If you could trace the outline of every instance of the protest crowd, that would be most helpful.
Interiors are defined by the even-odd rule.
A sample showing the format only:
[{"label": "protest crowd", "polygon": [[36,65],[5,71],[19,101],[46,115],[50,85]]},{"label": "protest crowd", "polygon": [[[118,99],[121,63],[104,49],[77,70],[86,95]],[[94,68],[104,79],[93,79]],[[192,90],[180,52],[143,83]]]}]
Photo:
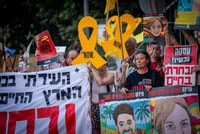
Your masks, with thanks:
[{"label": "protest crowd", "polygon": [[[136,36],[127,36],[125,42],[121,40],[122,46],[117,48],[125,48],[121,51],[122,55],[121,58],[114,49],[109,52],[105,48],[104,53],[98,60],[98,52],[92,49],[86,47],[79,36],[82,48],[78,50],[74,48],[70,50],[68,50],[64,47],[61,52],[57,51],[53,43],[47,46],[47,42],[38,41],[38,39],[45,35],[53,42],[48,31],[45,31],[35,37],[35,42],[37,47],[34,54],[31,55],[31,59],[26,53],[17,57],[17,67],[12,73],[16,72],[16,74],[30,74],[34,72],[38,73],[47,72],[59,73],[68,68],[79,65],[78,62],[86,66],[88,74],[88,79],[86,80],[89,84],[89,90],[88,95],[90,99],[89,102],[89,116],[91,119],[91,134],[103,134],[107,132],[102,128],[106,128],[105,124],[102,126],[102,118],[107,119],[102,117],[101,118],[102,112],[100,98],[100,94],[113,94],[117,93],[128,97],[132,91],[145,91],[150,95],[155,88],[163,88],[167,86],[175,86],[180,85],[197,87],[199,93],[200,89],[200,26],[196,29],[180,29],[181,33],[183,34],[187,44],[180,44],[173,32],[169,27],[169,23],[167,19],[164,15],[157,14],[145,15],[143,21],[143,41],[139,41]],[[182,127],[181,132],[188,133],[192,131],[188,126],[192,125],[192,115],[184,100],[179,98],[177,99],[167,99],[162,102],[157,101],[153,108],[155,108],[155,113],[152,118],[153,119],[152,123],[157,132],[162,133],[167,133],[177,128],[170,128],[174,124],[170,124],[170,119],[176,116],[172,116],[175,110],[187,116],[188,117]],[[135,106],[131,106],[119,103],[115,110],[112,111],[113,115],[113,123],[118,133],[124,133],[129,132],[141,134],[144,133],[144,127],[143,129],[137,126]],[[191,74],[195,77],[187,80],[183,79],[174,84],[175,78],[169,75],[170,69],[175,66],[182,68],[186,67],[192,70]],[[1,53],[6,55],[1,57],[4,59],[1,65],[2,71],[0,75],[0,81],[3,80],[3,75],[9,74],[8,64],[5,62],[11,54],[2,49],[1,48]],[[119,46],[120,42],[116,41],[112,44],[112,41],[109,42],[111,36],[106,27],[104,28],[101,40],[103,49],[104,42],[114,46]],[[178,11],[174,11],[174,18],[177,19],[180,17]],[[184,56],[186,62],[175,59],[179,56]],[[51,51],[51,58],[44,56],[46,52],[44,51]],[[162,111],[168,111],[169,110],[167,117]],[[169,120],[168,124],[162,125],[166,122],[162,120]],[[196,120],[200,120],[200,115],[198,115]],[[89,59],[96,57],[96,61]],[[123,108],[126,112],[120,112]],[[0,123],[0,130],[2,127],[2,123]],[[181,78],[185,75],[186,69]],[[186,109],[186,113],[182,110],[182,109]],[[180,63],[183,62],[179,67],[178,63]],[[173,133],[179,133],[178,130]],[[183,85],[184,82],[189,84]],[[176,52],[168,52],[174,50]],[[57,95],[57,99],[61,96]],[[0,98],[0,102],[4,99]],[[163,106],[167,104],[167,108]],[[0,113],[0,121],[2,117]],[[177,120],[177,124],[181,124]],[[74,126],[70,126],[67,130]],[[153,129],[150,133],[154,133]],[[50,78],[50,75],[45,78]],[[3,93],[0,92],[0,97]],[[167,102],[171,103],[168,106]],[[173,64],[171,67],[169,63]],[[50,93],[46,94],[47,97]],[[168,60],[170,56],[171,60]],[[75,73],[73,77],[76,77]],[[198,133],[200,130],[196,130]],[[114,62],[114,67],[112,66]],[[74,78],[78,80],[79,78]]]}]

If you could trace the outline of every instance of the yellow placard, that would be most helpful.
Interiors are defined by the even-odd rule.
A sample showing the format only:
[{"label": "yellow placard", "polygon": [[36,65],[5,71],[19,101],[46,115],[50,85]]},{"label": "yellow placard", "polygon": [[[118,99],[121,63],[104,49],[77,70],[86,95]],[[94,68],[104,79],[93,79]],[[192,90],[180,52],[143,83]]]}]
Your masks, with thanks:
[{"label": "yellow placard", "polygon": [[185,25],[186,24],[191,25],[195,25],[198,13],[194,11],[195,12],[178,12],[178,18],[176,18],[175,23],[176,24],[181,24]]},{"label": "yellow placard", "polygon": [[143,32],[142,32],[138,34],[134,36],[135,35],[130,36],[133,38],[135,38],[136,42],[139,43],[143,41],[144,39],[143,33],[144,34]]},{"label": "yellow placard", "polygon": [[122,46],[123,48],[124,59],[125,58],[128,56],[124,43],[128,40],[129,37],[134,37],[133,33],[140,23],[141,23],[142,19],[140,18],[135,18],[131,15],[129,14],[125,14],[120,17],[120,24],[122,27],[122,23],[127,25],[125,29],[125,32],[121,33],[122,39],[122,44],[121,41],[120,36],[120,32],[122,29],[120,31],[119,26],[119,23],[118,16],[113,16],[107,21],[106,26],[106,30],[108,34],[108,40],[105,40],[103,36],[98,42],[99,45],[102,46],[106,54],[107,53],[111,51],[116,50],[117,52],[118,57],[121,59],[123,59],[122,52]]},{"label": "yellow placard", "polygon": [[[139,34],[135,36],[133,33],[140,23],[141,23],[142,19],[140,18],[135,18],[129,14],[125,14],[120,17],[120,23],[121,27],[123,22],[124,25],[126,22],[127,26],[125,29],[125,32],[121,33],[122,38],[122,42],[121,44],[120,33],[118,16],[113,16],[107,21],[106,26],[106,30],[108,34],[108,40],[106,40],[103,36],[98,42],[98,44],[103,47],[104,50],[107,54],[115,51],[115,54],[121,59],[123,59],[122,52],[122,46],[123,48],[124,59],[128,56],[124,43],[128,40],[129,37],[134,37],[139,42],[141,41],[141,37],[142,33]],[[82,45],[82,51],[72,62],[73,65],[78,64],[83,64],[89,62],[90,62],[97,68],[98,68],[105,64],[107,62],[96,52],[95,47],[97,39],[98,29],[97,23],[95,19],[89,16],[85,16],[87,17],[82,18],[79,23],[78,26],[78,31],[81,47]],[[92,28],[93,30],[89,39],[87,37],[84,32],[85,27],[86,28]]]},{"label": "yellow placard", "polygon": [[108,13],[109,11],[115,8],[115,4],[116,0],[106,0],[106,6],[104,14]]},{"label": "yellow placard", "polygon": [[[105,64],[107,62],[96,52],[95,48],[97,39],[98,29],[97,23],[95,19],[89,16],[85,16],[87,17],[82,18],[79,23],[78,26],[78,30],[80,42],[82,47],[82,51],[72,62],[73,65],[78,64],[83,64],[89,62],[90,62],[97,68],[98,68]],[[84,28],[93,28],[93,30],[89,39],[87,37],[84,32]]]}]

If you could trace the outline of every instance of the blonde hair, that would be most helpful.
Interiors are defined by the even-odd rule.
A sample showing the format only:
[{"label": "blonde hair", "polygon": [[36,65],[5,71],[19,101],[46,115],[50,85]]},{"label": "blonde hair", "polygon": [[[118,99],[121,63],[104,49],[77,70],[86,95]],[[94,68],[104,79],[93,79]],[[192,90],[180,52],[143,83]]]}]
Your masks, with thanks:
[{"label": "blonde hair", "polygon": [[183,108],[184,109],[185,109],[188,114],[190,121],[191,123],[192,119],[192,116],[187,104],[183,98],[181,97],[173,97],[175,98],[170,98],[159,100],[156,101],[156,103],[153,115],[153,123],[156,129],[159,133],[162,133],[163,132],[164,124],[165,121],[168,117],[173,111],[175,107],[176,103],[177,104]]},{"label": "blonde hair", "polygon": [[150,28],[155,22],[157,20],[161,23],[161,27],[163,25],[161,19],[157,17],[153,17],[155,18],[149,18],[147,21],[147,25],[146,25],[149,30]]}]

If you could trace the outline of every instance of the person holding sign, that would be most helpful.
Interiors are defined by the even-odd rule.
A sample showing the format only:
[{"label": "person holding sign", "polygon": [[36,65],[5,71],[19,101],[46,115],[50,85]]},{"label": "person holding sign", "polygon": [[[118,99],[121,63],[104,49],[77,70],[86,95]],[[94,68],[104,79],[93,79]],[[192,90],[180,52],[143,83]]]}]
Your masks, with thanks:
[{"label": "person holding sign", "polygon": [[159,133],[160,134],[167,134],[171,133],[176,134],[183,134],[181,133],[187,134],[191,134],[191,128],[192,116],[189,109],[187,104],[183,98],[181,97],[175,97],[177,98],[172,98],[157,100],[156,103],[153,115],[153,120],[155,128]]},{"label": "person holding sign", "polygon": [[164,81],[165,77],[164,70],[164,66],[163,64],[164,58],[165,57],[161,56],[161,49],[160,45],[156,44],[151,44],[153,45],[149,45],[147,48],[147,51],[150,56],[151,62],[151,69],[154,70],[158,71],[160,74],[162,78],[162,84],[164,87]]},{"label": "person holding sign", "polygon": [[145,90],[150,91],[152,87],[157,87],[162,86],[162,79],[160,75],[157,71],[153,70],[151,70],[151,63],[149,54],[144,50],[140,49],[141,50],[136,51],[135,58],[135,60],[137,71],[134,72],[130,74],[127,78],[123,88],[121,89],[121,93],[125,95],[128,90],[140,90],[147,89]]},{"label": "person holding sign", "polygon": [[93,75],[92,76],[94,77],[91,77],[92,93],[92,99],[91,110],[92,128],[93,134],[100,134],[100,121],[99,104],[99,94],[102,93],[106,93],[111,91],[111,89],[110,85],[114,84],[114,75],[110,73],[107,73],[107,64],[104,65],[97,70],[93,67],[91,63],[89,62],[87,65],[88,67],[91,71]]},{"label": "person holding sign", "polygon": [[135,131],[135,127],[134,112],[133,108],[128,104],[126,103],[121,103],[123,104],[119,104],[115,109],[113,113],[113,117],[115,122],[115,124],[120,134],[125,134],[125,133],[129,134],[133,134]]},{"label": "person holding sign", "polygon": [[136,50],[136,45],[137,43],[135,39],[133,38],[129,38],[125,43],[126,48],[128,55],[128,56],[122,63],[122,71],[120,79],[121,83],[124,83],[125,82],[128,75],[134,71],[135,71],[134,55]]},{"label": "person holding sign", "polygon": [[72,65],[71,62],[77,57],[78,53],[76,50],[70,50],[68,53],[66,60],[66,66],[68,66]]}]

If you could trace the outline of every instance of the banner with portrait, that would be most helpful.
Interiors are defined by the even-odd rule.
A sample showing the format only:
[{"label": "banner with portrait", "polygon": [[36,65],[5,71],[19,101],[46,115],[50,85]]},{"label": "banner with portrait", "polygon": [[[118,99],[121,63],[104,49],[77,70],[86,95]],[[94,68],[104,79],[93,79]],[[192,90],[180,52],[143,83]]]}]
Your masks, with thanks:
[{"label": "banner with portrait", "polygon": [[139,134],[148,133],[152,133],[159,134],[164,132],[166,133],[179,133],[179,131],[189,134],[196,134],[200,132],[200,117],[199,106],[198,89],[197,87],[177,86],[170,86],[164,87],[153,88],[150,92],[138,90],[133,91],[129,91],[126,97],[119,92],[103,94],[100,95],[100,116],[101,132],[102,134],[107,133],[113,134],[134,133]]},{"label": "banner with portrait", "polygon": [[165,76],[165,86],[180,85],[195,86],[196,82],[196,74],[193,70],[193,68],[197,63],[197,45],[182,45],[180,46],[175,46],[165,47],[164,64],[166,69]]},{"label": "banner with portrait", "polygon": [[19,133],[36,134],[67,134],[91,134],[91,121],[89,115],[90,104],[89,95],[89,91],[88,70],[86,65],[77,65],[44,71],[27,73],[0,73],[0,134],[8,134],[12,133],[21,134]]},{"label": "banner with portrait", "polygon": [[186,29],[195,30],[200,29],[200,1],[198,0],[178,0],[178,7],[177,9],[178,17],[176,18],[174,28],[177,29]]}]

